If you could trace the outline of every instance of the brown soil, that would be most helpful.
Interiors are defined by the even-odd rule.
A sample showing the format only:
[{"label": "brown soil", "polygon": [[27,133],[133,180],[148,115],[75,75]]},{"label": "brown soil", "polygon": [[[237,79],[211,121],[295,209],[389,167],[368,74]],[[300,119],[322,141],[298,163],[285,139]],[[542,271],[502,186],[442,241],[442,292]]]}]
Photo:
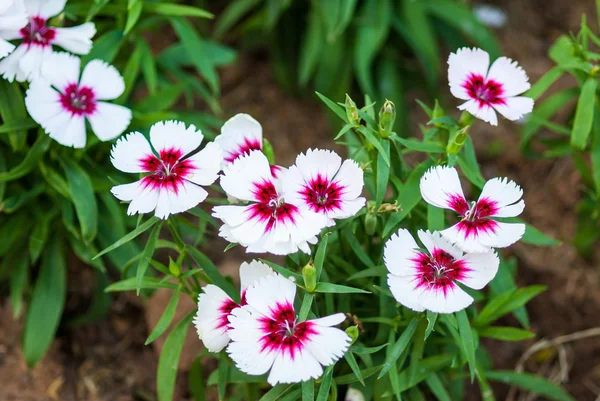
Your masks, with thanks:
[{"label": "brown soil", "polygon": [[[525,219],[543,231],[563,241],[562,245],[552,248],[538,248],[520,243],[510,249],[519,259],[518,281],[520,285],[545,284],[549,289],[531,302],[528,308],[536,340],[555,337],[600,326],[600,282],[598,272],[600,248],[588,262],[579,257],[569,242],[575,231],[575,211],[582,185],[570,160],[525,160],[517,148],[519,127],[502,120],[497,129],[481,124],[472,133],[485,177],[506,176],[517,181],[525,190]],[[82,327],[61,329],[51,349],[34,370],[27,370],[20,352],[21,322],[12,318],[8,303],[0,304],[0,401],[97,400],[115,401],[154,400],[157,347],[143,345],[150,330],[169,298],[158,292],[152,299],[146,301],[131,294],[116,295],[107,318]],[[281,164],[291,164],[296,154],[310,147],[332,147],[333,133],[321,107],[313,99],[301,100],[292,98],[279,90],[265,61],[242,58],[236,66],[223,71],[223,106],[228,116],[241,111],[251,114],[263,124],[265,134],[272,143]],[[585,11],[591,20],[596,16],[592,0],[496,0],[491,2],[501,6],[509,15],[509,25],[497,31],[507,55],[520,61],[534,82],[552,65],[545,57],[548,48],[559,33],[578,30],[580,14]],[[600,339],[595,337],[566,344],[560,351],[568,377],[564,385],[578,401],[596,400],[600,391]],[[80,288],[81,283],[94,283],[93,273],[87,269],[74,267],[70,272],[71,289],[76,288],[78,292],[69,294],[68,313],[85,311],[92,288]],[[486,341],[498,369],[513,369],[520,357],[533,342],[511,343]],[[527,370],[548,377],[558,365],[557,352],[538,353],[526,366]],[[180,373],[176,400],[188,399],[187,378]],[[185,355],[194,355],[198,349],[194,334],[190,331]],[[505,398],[507,387],[498,387],[498,400]],[[234,258],[223,264],[237,264],[234,252],[227,254]],[[421,120],[425,117],[415,111],[414,117]],[[189,358],[181,363],[189,367]]]}]

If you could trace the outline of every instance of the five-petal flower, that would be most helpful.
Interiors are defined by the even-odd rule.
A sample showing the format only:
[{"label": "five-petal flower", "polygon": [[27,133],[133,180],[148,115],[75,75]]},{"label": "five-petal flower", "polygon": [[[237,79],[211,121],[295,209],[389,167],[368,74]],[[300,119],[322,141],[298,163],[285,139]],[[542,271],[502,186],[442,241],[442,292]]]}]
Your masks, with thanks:
[{"label": "five-petal flower", "polygon": [[530,88],[526,72],[515,62],[505,57],[500,57],[490,66],[490,59],[488,53],[480,49],[461,48],[455,53],[451,53],[448,60],[448,79],[451,92],[455,97],[467,101],[459,106],[459,110],[466,110],[473,115],[493,125],[497,125],[497,111],[509,120],[517,120],[532,111],[534,102],[530,97],[518,96]]},{"label": "five-petal flower", "polygon": [[465,254],[459,249],[448,242],[437,232],[432,233],[419,230],[418,235],[427,250],[427,254],[421,250],[409,232],[405,229],[400,229],[397,234],[393,235],[386,243],[384,251],[384,261],[388,271],[388,284],[392,293],[397,301],[408,308],[420,312],[426,310],[438,313],[452,313],[464,309],[473,302],[473,298],[458,286],[455,282],[460,282],[466,286],[475,289],[481,289],[495,277],[499,266],[499,260],[497,254],[493,251],[482,253],[469,253]]},{"label": "five-petal flower", "polygon": [[428,170],[421,179],[420,186],[422,198],[428,203],[436,207],[454,210],[460,216],[461,220],[453,226],[441,231],[442,236],[466,252],[486,252],[493,248],[501,248],[506,247],[516,242],[524,235],[525,225],[521,223],[510,223],[502,222],[492,219],[499,217],[516,217],[523,211],[525,204],[521,198],[523,193],[520,187],[512,181],[506,179],[496,178],[487,181],[477,202],[468,203],[464,196],[457,171],[452,167],[437,166]]},{"label": "five-petal flower", "polygon": [[190,156],[200,145],[203,139],[203,134],[192,125],[186,128],[184,123],[173,121],[155,123],[150,129],[150,144],[140,132],[131,133],[117,141],[111,152],[111,161],[116,168],[126,173],[144,173],[148,174],[138,181],[113,187],[110,191],[121,201],[131,201],[127,211],[129,215],[154,211],[157,218],[165,219],[171,214],[181,213],[194,207],[206,199],[208,192],[201,187],[209,185],[217,180],[222,157],[222,153],[219,146],[213,142],[209,143],[200,151]]},{"label": "five-petal flower", "polygon": [[351,339],[344,331],[334,327],[345,320],[344,314],[340,313],[312,320],[298,322],[293,305],[296,292],[296,285],[288,279],[276,273],[261,279],[247,290],[246,295],[247,305],[234,309],[229,317],[231,342],[227,348],[227,352],[240,370],[251,375],[261,375],[270,370],[267,382],[272,385],[279,383],[294,383],[320,377],[323,372],[322,366],[330,366],[342,357],[349,347]]},{"label": "five-petal flower", "polygon": [[50,136],[62,145],[83,148],[86,143],[86,129],[85,120],[88,120],[95,135],[102,141],[114,139],[125,131],[129,124],[132,116],[131,109],[103,101],[115,99],[122,94],[125,88],[124,80],[116,68],[100,60],[91,60],[80,74],[80,58],[66,53],[52,53],[42,67],[43,77],[32,82],[26,96],[25,103],[29,113],[35,121],[41,125]]}]

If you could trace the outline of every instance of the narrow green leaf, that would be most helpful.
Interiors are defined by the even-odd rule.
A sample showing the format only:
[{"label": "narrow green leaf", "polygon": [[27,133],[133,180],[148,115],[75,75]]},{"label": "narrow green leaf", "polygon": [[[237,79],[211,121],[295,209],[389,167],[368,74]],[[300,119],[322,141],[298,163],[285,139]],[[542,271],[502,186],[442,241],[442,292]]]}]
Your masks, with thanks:
[{"label": "narrow green leaf", "polygon": [[478,331],[481,336],[505,341],[520,341],[532,338],[536,335],[534,333],[524,330],[516,328],[510,327],[487,327]]},{"label": "narrow green leaf", "polygon": [[142,281],[145,275],[148,266],[156,248],[156,244],[162,227],[162,221],[153,227],[145,246],[136,270],[136,278],[138,286],[136,290],[138,296],[140,293]]},{"label": "narrow green leaf", "polygon": [[[28,114],[26,110],[23,96],[23,92],[19,83],[15,82],[10,83],[5,80],[0,80],[0,115],[4,124],[12,124],[16,122],[22,122],[28,118]],[[9,133],[8,137],[10,145],[13,151],[17,151],[26,146],[27,134],[26,129],[22,128]]]},{"label": "narrow green leaf", "polygon": [[577,149],[584,150],[586,146],[588,137],[591,131],[593,121],[596,98],[596,92],[598,85],[598,79],[595,77],[589,77],[583,85],[577,104],[571,139],[571,145]]},{"label": "narrow green leaf", "polygon": [[31,263],[34,264],[36,263],[44,248],[49,236],[51,220],[56,216],[56,213],[50,213],[42,215],[38,218],[29,238],[29,242],[28,247],[31,258]]},{"label": "narrow green leaf", "polygon": [[358,380],[363,386],[365,385],[361,370],[360,369],[356,360],[352,352],[347,352],[344,356],[345,359]]},{"label": "narrow green leaf", "polygon": [[[169,109],[181,96],[186,87],[185,83],[177,83],[179,84],[169,86],[154,94],[144,98],[135,104],[135,110],[142,113],[147,114],[160,112]],[[138,118],[139,117],[134,114],[134,117]]]},{"label": "narrow green leaf", "polygon": [[188,327],[195,314],[195,310],[187,315],[175,326],[166,339],[161,351],[158,363],[157,374],[157,396],[159,401],[172,401],[176,378],[178,369],[179,361]]},{"label": "narrow green leaf", "polygon": [[301,47],[300,54],[300,60],[298,68],[298,81],[301,86],[305,86],[310,79],[319,61],[319,59],[323,46],[323,35],[320,15],[318,13],[316,7],[312,7],[308,17],[308,21]]},{"label": "narrow green leaf", "polygon": [[136,229],[132,231],[96,255],[93,259],[96,259],[105,254],[129,242],[152,227],[156,223],[161,220],[153,216],[149,219],[143,223],[139,225]]},{"label": "narrow green leaf", "polygon": [[128,13],[125,27],[124,34],[128,34],[132,30],[139,19],[141,15],[144,5],[142,0],[128,0]]},{"label": "narrow green leaf", "polygon": [[328,400],[331,387],[332,384],[333,368],[334,365],[329,365],[325,370],[319,389],[316,399],[316,401],[326,401]]},{"label": "narrow green leaf", "polygon": [[369,294],[370,292],[362,289],[335,284],[324,282],[319,282],[316,287],[315,292],[322,293],[358,293]]},{"label": "narrow green leaf", "polygon": [[144,7],[147,12],[154,13],[162,15],[170,16],[174,16],[206,18],[210,19],[215,18],[213,14],[205,10],[195,7],[187,5],[167,3],[151,3],[147,4],[144,4]]},{"label": "narrow green leaf", "polygon": [[311,379],[307,381],[303,381],[301,385],[302,389],[302,401],[314,401],[314,388],[315,384],[313,379]]},{"label": "narrow green leaf", "polygon": [[430,153],[445,153],[445,148],[438,144],[434,143],[421,142],[413,139],[407,139],[400,137],[394,134],[391,138],[395,141],[401,144],[407,148],[413,150],[421,152]]},{"label": "narrow green leaf", "polygon": [[356,237],[352,232],[349,227],[344,227],[342,230],[344,237],[356,255],[367,267],[371,268],[376,266],[369,256],[362,247],[359,241]]},{"label": "narrow green leaf", "polygon": [[272,388],[260,398],[260,401],[275,401],[279,399],[284,394],[293,387],[293,385],[285,384],[278,384]]},{"label": "narrow green leaf", "polygon": [[292,277],[296,280],[297,283],[302,283],[303,279],[302,275],[291,271],[291,270],[264,259],[258,259],[262,262],[266,264],[272,268],[275,271],[283,276],[287,278]]},{"label": "narrow green leaf", "polygon": [[316,270],[317,282],[318,282],[321,276],[325,259],[327,248],[328,241],[329,237],[329,233],[326,233],[321,236],[321,239],[316,252],[314,262],[314,266]]},{"label": "narrow green leaf", "polygon": [[66,297],[66,264],[62,244],[58,236],[53,236],[51,242],[42,256],[40,269],[31,298],[27,312],[23,337],[23,352],[28,366],[32,367],[41,359],[52,343],[62,315]]},{"label": "narrow green leaf", "polygon": [[600,199],[600,117],[597,112],[595,120],[594,118],[592,143],[590,153],[592,178],[594,183],[595,189],[596,194],[598,199]]},{"label": "narrow green leaf", "polygon": [[[339,386],[351,384],[359,381],[357,377],[354,373],[349,374],[336,377],[336,384]],[[382,367],[384,365],[380,365],[372,367],[366,368],[361,370],[361,374],[363,377],[363,379],[366,379],[378,372]]]},{"label": "narrow green leaf", "polygon": [[225,33],[239,21],[254,7],[262,1],[260,0],[236,0],[229,3],[228,5],[219,16],[216,23],[214,34],[217,39],[221,38]]},{"label": "narrow green leaf", "polygon": [[164,333],[171,323],[175,314],[180,294],[181,287],[177,287],[172,296],[163,313],[161,317],[152,331],[145,342],[145,345],[148,345],[154,341]]},{"label": "narrow green leaf", "polygon": [[4,262],[8,264],[13,268],[10,277],[10,295],[13,317],[15,318],[19,318],[23,310],[23,297],[29,281],[29,264],[28,255],[25,253],[13,253],[15,260],[11,257],[7,257]]},{"label": "narrow green leaf", "polygon": [[556,385],[541,377],[530,374],[510,371],[490,371],[485,373],[485,376],[489,379],[507,384],[514,385],[542,396],[546,397],[551,400],[562,401],[575,401],[575,399],[565,392],[563,389]]},{"label": "narrow green leaf", "polygon": [[524,95],[525,96],[532,98],[536,100],[552,86],[552,84],[558,80],[564,73],[563,69],[559,66],[555,66],[546,72]]},{"label": "narrow green leaf", "polygon": [[[384,140],[380,140],[372,131],[369,127],[365,126],[359,126],[358,130],[377,150],[382,157],[386,165],[390,166],[390,159],[389,150],[387,153],[382,143],[388,141]],[[365,113],[359,111],[359,115],[364,115]]]},{"label": "narrow green leaf", "polygon": [[97,233],[98,219],[98,208],[92,182],[85,170],[77,163],[73,159],[65,158],[62,164],[66,175],[70,197],[75,207],[76,212],[81,228],[81,232],[83,240],[88,243],[92,242]]},{"label": "narrow green leaf", "polygon": [[314,295],[310,293],[306,292],[304,296],[300,311],[298,315],[298,321],[305,321],[307,318],[311,308],[314,297]]},{"label": "narrow green leaf", "polygon": [[382,277],[387,275],[388,271],[384,265],[379,265],[373,267],[358,271],[358,272],[348,277],[346,280],[349,281],[362,278],[371,277]]},{"label": "narrow green leaf", "polygon": [[138,287],[137,279],[134,277],[132,277],[127,279],[119,281],[110,285],[106,287],[105,292],[115,292],[132,291],[138,289],[136,288],[147,289],[155,289],[164,288],[174,290],[178,288],[178,284],[173,283],[168,281],[163,281],[155,278],[149,277],[144,277],[141,283]]},{"label": "narrow green leaf", "polygon": [[123,104],[127,99],[131,93],[134,87],[140,72],[141,64],[144,52],[144,41],[139,41],[133,53],[127,62],[123,71],[123,77],[125,85],[125,89],[123,93],[119,97],[115,102],[119,104]]},{"label": "narrow green leaf", "polygon": [[381,379],[390,369],[396,362],[402,353],[407,347],[411,341],[412,337],[415,332],[419,322],[418,318],[414,317],[393,346],[385,360],[383,367],[378,376],[378,379]]},{"label": "narrow green leaf", "polygon": [[13,120],[0,125],[0,134],[11,134],[17,131],[27,130],[33,128],[37,126],[37,124],[32,118],[27,118],[22,120]]},{"label": "narrow green leaf", "polygon": [[383,141],[382,146],[385,153],[379,153],[377,157],[376,185],[376,204],[375,208],[378,209],[381,204],[384,200],[387,191],[389,179],[390,169],[390,165],[385,162],[385,156],[386,154],[389,161],[390,155],[390,146],[389,141]]},{"label": "narrow green leaf", "polygon": [[475,381],[474,380],[475,376],[479,374],[477,368],[475,353],[475,346],[474,342],[473,335],[468,317],[466,312],[467,311],[463,309],[455,314],[457,319],[460,336],[462,343],[470,369],[471,378],[471,382]]},{"label": "narrow green leaf", "polygon": [[216,285],[224,291],[234,300],[239,303],[240,291],[236,291],[232,284],[227,280],[226,280],[213,263],[208,257],[193,247],[188,246],[186,249],[189,255],[195,260],[199,267],[203,269],[205,273],[210,279],[212,283]]},{"label": "narrow green leaf", "polygon": [[[528,223],[525,223],[526,227],[525,232],[522,238],[521,237],[522,242],[527,243],[532,245],[543,246],[553,246],[560,245],[561,242],[555,239],[548,236]],[[523,222],[522,220],[518,222]]]},{"label": "narrow green leaf", "polygon": [[346,123],[348,123],[347,117],[345,109],[340,106],[332,101],[330,99],[318,92],[315,92],[318,97],[327,105],[327,107],[331,110],[337,115]]},{"label": "narrow green leaf", "polygon": [[429,388],[436,398],[437,400],[442,401],[453,401],[444,386],[441,380],[437,374],[433,373],[426,378],[425,382]]},{"label": "narrow green leaf", "polygon": [[530,300],[545,290],[547,287],[540,285],[522,288],[516,291],[508,291],[499,295],[491,300],[482,310],[475,320],[475,325],[479,327],[485,326],[503,316],[524,305]]},{"label": "narrow green leaf", "polygon": [[29,150],[22,162],[10,170],[9,171],[0,173],[0,182],[8,182],[22,177],[29,173],[38,163],[44,154],[48,149],[51,141],[50,137],[41,132],[36,141]]},{"label": "narrow green leaf", "polygon": [[425,333],[425,338],[426,340],[434,329],[438,316],[438,314],[430,311],[427,311],[427,323],[428,321],[427,327]]},{"label": "narrow green leaf", "polygon": [[110,64],[113,62],[119,52],[124,40],[124,35],[122,30],[113,30],[108,32],[107,32],[98,38],[94,40],[94,44],[90,52],[86,55],[82,56],[81,60],[81,64],[84,65],[90,61],[96,59],[102,60]]}]

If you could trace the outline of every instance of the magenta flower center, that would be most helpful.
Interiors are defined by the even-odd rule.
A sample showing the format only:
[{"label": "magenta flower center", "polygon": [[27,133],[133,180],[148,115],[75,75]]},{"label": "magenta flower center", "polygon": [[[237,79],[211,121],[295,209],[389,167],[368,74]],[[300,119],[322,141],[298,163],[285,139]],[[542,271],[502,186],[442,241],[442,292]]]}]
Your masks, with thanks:
[{"label": "magenta flower center", "polygon": [[503,85],[491,79],[486,79],[481,75],[471,73],[463,84],[463,86],[470,97],[479,102],[479,107],[483,107],[485,105],[496,105],[505,103]]},{"label": "magenta flower center", "polygon": [[44,47],[50,45],[56,36],[56,31],[54,28],[46,26],[47,19],[37,16],[30,19],[29,24],[20,30],[21,37],[23,38],[25,44],[30,45],[32,44]]},{"label": "magenta flower center", "polygon": [[292,304],[286,302],[283,304],[277,304],[271,311],[271,317],[263,317],[259,319],[259,327],[263,335],[260,340],[262,351],[278,351],[283,353],[287,352],[291,359],[294,359],[297,354],[303,349],[304,345],[316,332],[313,322],[297,322]]},{"label": "magenta flower center", "polygon": [[93,89],[84,86],[80,87],[74,83],[68,85],[65,89],[64,93],[60,93],[60,100],[62,107],[75,115],[91,115],[96,109],[96,97]]},{"label": "magenta flower center", "polygon": [[317,177],[312,179],[304,188],[300,193],[303,197],[305,201],[314,212],[325,212],[342,208],[341,207],[341,196],[343,193],[343,188],[336,182],[331,182],[326,178],[318,174]]},{"label": "magenta flower center", "polygon": [[466,278],[466,275],[470,270],[463,261],[457,260],[451,255],[442,249],[435,248],[431,256],[421,252],[412,261],[416,263],[416,268],[418,272],[417,288],[432,289],[438,291],[442,291],[445,296],[449,289],[453,288],[455,280],[460,280]]},{"label": "magenta flower center", "polygon": [[149,155],[140,160],[140,165],[143,170],[152,174],[143,178],[143,182],[146,187],[150,186],[154,189],[165,189],[178,193],[179,189],[184,183],[185,178],[191,175],[195,167],[192,161],[188,160],[180,160],[184,155],[182,150],[177,148],[160,150],[159,157],[153,155]]},{"label": "magenta flower center", "polygon": [[254,184],[255,188],[254,193],[255,198],[258,203],[251,205],[249,209],[251,219],[258,219],[262,222],[266,222],[265,232],[269,232],[279,223],[289,223],[294,224],[299,211],[296,206],[288,203],[280,196],[272,182],[265,180],[263,182]]},{"label": "magenta flower center", "polygon": [[483,198],[479,200],[470,207],[463,197],[453,196],[450,200],[450,204],[453,209],[458,212],[462,219],[458,224],[458,228],[463,234],[467,238],[471,236],[474,237],[480,232],[489,233],[494,233],[497,228],[497,222],[488,217],[497,215],[499,208],[497,202],[488,198]]}]

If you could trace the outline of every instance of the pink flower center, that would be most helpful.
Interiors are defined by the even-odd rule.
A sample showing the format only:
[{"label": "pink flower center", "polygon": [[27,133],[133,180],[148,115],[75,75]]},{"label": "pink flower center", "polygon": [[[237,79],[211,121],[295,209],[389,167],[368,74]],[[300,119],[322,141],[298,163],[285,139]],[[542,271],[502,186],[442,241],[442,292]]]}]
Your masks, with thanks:
[{"label": "pink flower center", "polygon": [[299,211],[296,206],[285,202],[283,198],[278,194],[276,189],[272,182],[265,180],[260,183],[255,183],[254,195],[257,202],[249,207],[250,215],[251,219],[258,219],[262,222],[266,222],[265,232],[269,232],[279,223],[290,223],[294,224]]},{"label": "pink flower center", "polygon": [[74,83],[68,85],[65,89],[64,93],[60,93],[60,100],[62,107],[75,115],[88,115],[93,114],[96,109],[96,97],[93,89],[84,86],[80,87]]},{"label": "pink flower center", "polygon": [[32,44],[44,47],[50,45],[56,36],[56,31],[54,28],[46,26],[46,19],[39,16],[30,18],[29,24],[20,30],[21,37],[23,38],[25,44],[30,45]]},{"label": "pink flower center", "polygon": [[311,321],[297,323],[295,313],[292,305],[287,302],[283,304],[278,303],[271,311],[271,317],[263,317],[259,319],[259,327],[263,334],[260,340],[262,351],[277,351],[283,353],[287,352],[291,359],[293,360],[297,354],[302,351],[305,343],[310,340],[311,336],[316,334],[315,326]]},{"label": "pink flower center", "polygon": [[470,270],[463,261],[457,260],[451,255],[443,250],[435,248],[431,256],[421,252],[412,260],[416,263],[416,268],[418,272],[416,288],[422,288],[437,291],[441,291],[446,295],[447,291],[455,286],[454,281],[464,279]]},{"label": "pink flower center", "polygon": [[495,233],[497,226],[497,222],[488,218],[488,217],[496,215],[499,208],[497,202],[488,198],[482,198],[470,208],[463,197],[453,196],[450,202],[453,209],[459,213],[462,219],[458,224],[458,228],[463,234],[465,238],[474,237],[480,232],[489,233]]},{"label": "pink flower center", "polygon": [[503,85],[491,79],[486,80],[482,75],[471,73],[463,84],[463,86],[467,92],[468,96],[479,102],[479,107],[501,104],[505,104],[505,99],[503,98],[504,92]]},{"label": "pink flower center", "polygon": [[255,150],[262,150],[262,143],[258,139],[254,139],[244,138],[244,142],[239,145],[238,149],[230,152],[228,154],[225,158],[226,161],[230,163],[234,161],[241,156],[246,155]]},{"label": "pink flower center", "polygon": [[318,174],[316,178],[312,179],[304,188],[301,193],[305,201],[314,212],[325,212],[341,208],[341,196],[343,193],[343,188],[337,182],[331,182],[326,178]]},{"label": "pink flower center", "polygon": [[152,174],[143,178],[143,182],[146,187],[150,186],[154,189],[165,189],[173,192],[178,193],[179,189],[184,183],[185,178],[192,174],[195,167],[192,161],[188,160],[180,160],[184,155],[182,150],[178,148],[162,149],[157,157],[154,155],[148,155],[139,161],[140,166],[143,170]]},{"label": "pink flower center", "polygon": [[230,299],[226,299],[219,308],[219,311],[221,314],[218,320],[217,328],[229,328],[229,322],[228,318],[232,311],[234,309],[240,306],[234,301]]}]

